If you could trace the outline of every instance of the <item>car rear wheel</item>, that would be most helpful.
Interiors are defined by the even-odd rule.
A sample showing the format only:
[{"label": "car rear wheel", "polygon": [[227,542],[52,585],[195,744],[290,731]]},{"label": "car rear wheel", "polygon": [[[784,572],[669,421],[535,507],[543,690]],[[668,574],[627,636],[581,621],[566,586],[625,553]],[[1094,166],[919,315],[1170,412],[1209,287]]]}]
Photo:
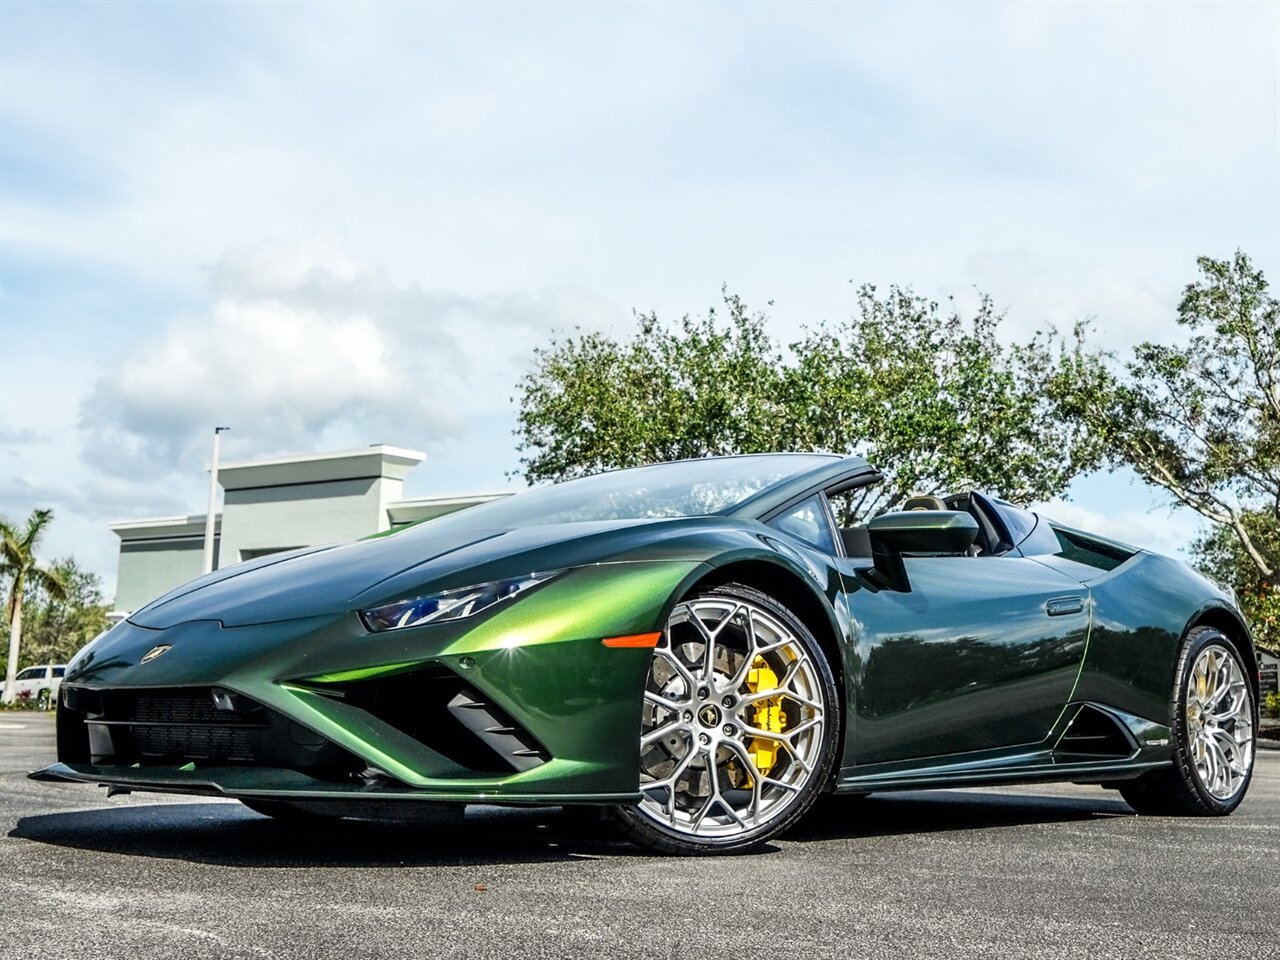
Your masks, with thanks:
[{"label": "car rear wheel", "polygon": [[640,736],[640,803],[616,811],[624,830],[633,841],[656,851],[675,854],[726,853],[751,848],[789,828],[811,806],[829,776],[839,739],[840,707],[830,666],[812,633],[792,612],[768,596],[744,585],[731,584],[698,593],[676,605],[654,654],[645,687]]},{"label": "car rear wheel", "polygon": [[1229,814],[1241,803],[1250,781],[1256,748],[1256,708],[1248,673],[1239,653],[1224,634],[1213,628],[1203,627],[1190,631],[1179,660],[1173,714],[1174,754],[1172,766],[1118,785],[1123,798],[1140,814],[1209,816]]}]

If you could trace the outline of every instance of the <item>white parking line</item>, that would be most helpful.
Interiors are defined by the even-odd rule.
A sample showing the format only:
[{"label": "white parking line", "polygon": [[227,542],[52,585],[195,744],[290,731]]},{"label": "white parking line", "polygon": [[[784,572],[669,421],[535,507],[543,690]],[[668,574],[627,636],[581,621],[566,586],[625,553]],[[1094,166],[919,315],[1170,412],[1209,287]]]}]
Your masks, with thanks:
[{"label": "white parking line", "polygon": [[0,730],[11,730],[26,729],[27,724],[10,724],[0,723]]}]

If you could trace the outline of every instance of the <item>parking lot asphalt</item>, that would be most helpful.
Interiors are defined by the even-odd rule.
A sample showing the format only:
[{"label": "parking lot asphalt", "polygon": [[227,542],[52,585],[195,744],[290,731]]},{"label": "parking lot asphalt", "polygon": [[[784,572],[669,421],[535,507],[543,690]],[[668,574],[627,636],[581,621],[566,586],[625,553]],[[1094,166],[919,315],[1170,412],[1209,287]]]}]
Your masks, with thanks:
[{"label": "parking lot asphalt", "polygon": [[232,802],[136,795],[108,800],[99,787],[29,782],[26,773],[53,760],[53,723],[46,714],[0,713],[0,958],[452,957],[870,957],[1211,957],[1233,960],[1280,957],[1280,751],[1260,751],[1251,791],[1235,815],[1224,819],[1139,818],[1112,791],[1070,785],[893,794],[858,800],[832,798],[796,829],[758,855],[681,860],[647,856],[595,826],[553,812],[470,807],[463,825],[279,824]]}]

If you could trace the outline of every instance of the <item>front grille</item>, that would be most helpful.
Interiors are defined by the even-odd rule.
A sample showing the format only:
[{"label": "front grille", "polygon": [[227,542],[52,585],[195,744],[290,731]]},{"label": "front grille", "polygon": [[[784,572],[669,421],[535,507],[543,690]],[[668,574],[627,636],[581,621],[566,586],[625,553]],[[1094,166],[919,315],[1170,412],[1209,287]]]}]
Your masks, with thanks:
[{"label": "front grille", "polygon": [[365,767],[355,756],[279,713],[241,695],[217,688],[204,687],[98,691],[65,685],[58,720],[59,757],[63,762],[102,765],[254,765],[295,769],[329,779],[348,779]]},{"label": "front grille", "polygon": [[252,762],[256,757],[249,734],[246,730],[226,727],[161,726],[157,727],[133,727],[134,746],[142,758],[176,758],[190,760],[204,760],[215,759]]},{"label": "front grille", "polygon": [[158,695],[138,694],[134,702],[132,725],[134,745],[140,757],[213,760],[252,761],[256,759],[251,731],[264,726],[261,710],[241,714],[215,708],[211,693],[205,689],[194,694]]},{"label": "front grille", "polygon": [[211,691],[206,688],[196,688],[190,691],[182,690],[171,692],[135,694],[132,719],[138,723],[180,724],[210,724],[226,726],[247,722],[253,711],[251,707],[246,713],[216,709]]}]

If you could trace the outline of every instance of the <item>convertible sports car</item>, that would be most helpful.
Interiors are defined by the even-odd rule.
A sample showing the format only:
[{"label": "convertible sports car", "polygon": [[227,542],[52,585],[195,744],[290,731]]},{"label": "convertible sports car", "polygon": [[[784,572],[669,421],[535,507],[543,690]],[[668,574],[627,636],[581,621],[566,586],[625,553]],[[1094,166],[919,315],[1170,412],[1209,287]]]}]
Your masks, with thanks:
[{"label": "convertible sports car", "polygon": [[631,839],[661,852],[710,853],[750,848],[791,826],[823,791],[857,794],[911,788],[1063,780],[1112,786],[1140,813],[1227,815],[1245,796],[1254,760],[1259,661],[1232,593],[1174,560],[1065,527],[979,492],[914,498],[860,526],[840,526],[880,474],[859,457],[772,453],[669,463],[608,473],[529,491],[368,540],[278,554],[220,569],[155,600],[82,650],[66,670],[57,718],[59,762],[32,777],[102,783],[112,788],[230,796],[269,816],[397,817],[469,803],[607,805]]}]

